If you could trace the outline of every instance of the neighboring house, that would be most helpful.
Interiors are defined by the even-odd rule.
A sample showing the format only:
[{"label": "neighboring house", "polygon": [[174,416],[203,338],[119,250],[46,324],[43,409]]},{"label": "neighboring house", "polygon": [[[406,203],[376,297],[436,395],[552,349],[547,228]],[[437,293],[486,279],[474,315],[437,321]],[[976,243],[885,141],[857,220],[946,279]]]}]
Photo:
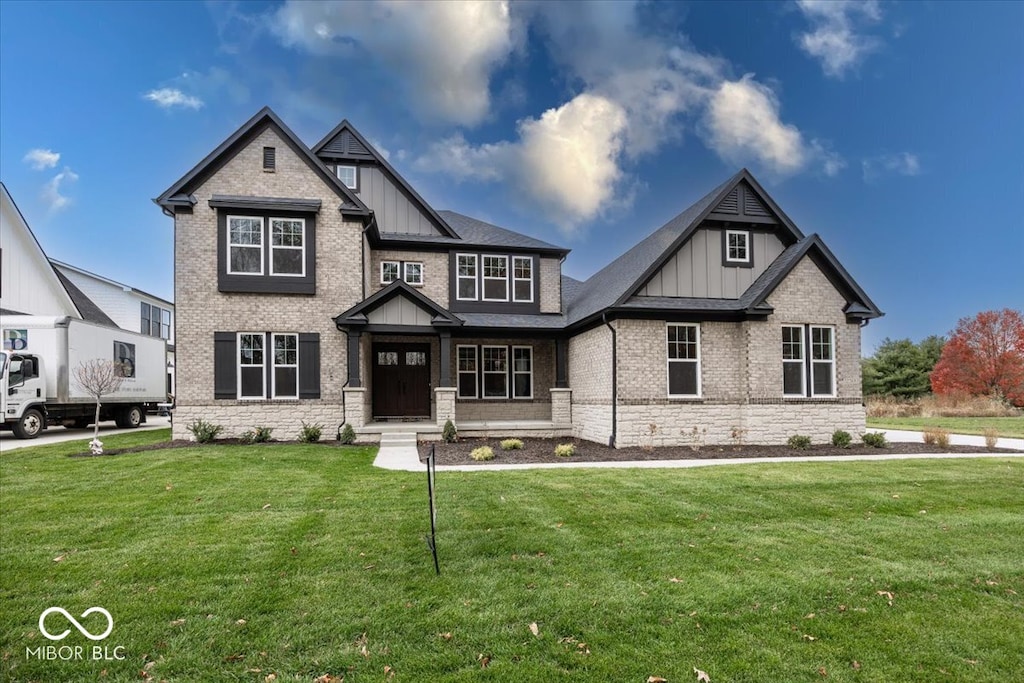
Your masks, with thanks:
[{"label": "neighboring house", "polygon": [[50,259],[52,265],[59,275],[83,293],[93,302],[120,328],[164,339],[167,343],[167,393],[171,395],[175,393],[174,379],[175,365],[174,324],[174,305],[167,300],[66,263]]},{"label": "neighboring house", "polygon": [[221,424],[231,436],[263,424],[284,438],[296,434],[302,420],[333,427],[349,421],[365,440],[377,438],[385,421],[406,420],[420,434],[434,437],[449,418],[465,433],[570,435],[614,445],[753,442],[779,443],[797,432],[823,442],[836,428],[859,433],[864,427],[860,374],[860,326],[882,314],[816,235],[804,235],[744,169],[583,283],[561,275],[567,249],[450,211],[434,210],[346,120],[310,149],[270,110],[264,108],[155,200],[175,221],[177,336],[190,353],[179,359],[175,438],[188,437],[186,426],[198,418]]}]

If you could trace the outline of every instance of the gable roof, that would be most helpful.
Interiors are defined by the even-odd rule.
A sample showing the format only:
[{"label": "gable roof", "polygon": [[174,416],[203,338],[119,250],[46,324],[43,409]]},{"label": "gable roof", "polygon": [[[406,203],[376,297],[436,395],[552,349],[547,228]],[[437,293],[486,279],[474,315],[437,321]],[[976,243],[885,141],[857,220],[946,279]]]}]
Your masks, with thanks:
[{"label": "gable roof", "polygon": [[57,268],[50,264],[54,272],[68,293],[79,312],[83,320],[110,327],[118,328],[119,326],[63,273]]},{"label": "gable roof", "polygon": [[49,261],[59,272],[63,269],[67,269],[116,287],[133,292],[139,295],[165,304],[169,307],[173,307],[173,302],[163,298],[131,286],[91,272],[79,267],[50,258]]},{"label": "gable roof", "polygon": [[330,173],[322,163],[298,138],[269,107],[264,107],[230,136],[180,179],[153,201],[168,211],[175,206],[193,206],[197,200],[190,193],[234,157],[240,149],[268,127],[273,128],[297,155],[342,199],[341,212],[350,214],[368,215],[369,211],[359,198],[334,175]]},{"label": "gable roof", "polygon": [[347,119],[343,120],[312,148],[312,154],[333,159],[344,160],[374,161],[382,167],[408,196],[428,215],[440,232],[447,236],[457,238],[458,234],[416,191],[373,146],[351,124]]},{"label": "gable roof", "polygon": [[562,257],[569,253],[569,249],[562,247],[449,210],[444,210],[437,212],[452,226],[458,230],[459,237],[451,237],[439,235],[415,235],[381,232],[372,226],[369,234],[374,245],[402,247],[401,246],[439,245],[444,248],[472,249],[471,248],[511,249],[537,252]]},{"label": "gable roof", "polygon": [[464,322],[453,314],[402,280],[396,280],[332,319],[339,329],[350,326],[361,326],[367,323],[367,313],[396,297],[403,296],[433,315],[432,326],[461,326]]}]

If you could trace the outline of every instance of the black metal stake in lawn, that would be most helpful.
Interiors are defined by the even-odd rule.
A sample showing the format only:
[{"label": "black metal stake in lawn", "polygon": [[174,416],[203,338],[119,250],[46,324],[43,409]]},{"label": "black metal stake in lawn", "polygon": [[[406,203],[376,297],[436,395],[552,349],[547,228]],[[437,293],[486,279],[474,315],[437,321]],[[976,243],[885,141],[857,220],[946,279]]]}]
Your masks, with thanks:
[{"label": "black metal stake in lawn", "polygon": [[432,553],[436,573],[439,577],[440,571],[436,545],[436,513],[434,491],[435,469],[435,449],[432,444],[427,460],[427,475],[429,506],[431,528],[429,536],[424,537],[428,546]]}]

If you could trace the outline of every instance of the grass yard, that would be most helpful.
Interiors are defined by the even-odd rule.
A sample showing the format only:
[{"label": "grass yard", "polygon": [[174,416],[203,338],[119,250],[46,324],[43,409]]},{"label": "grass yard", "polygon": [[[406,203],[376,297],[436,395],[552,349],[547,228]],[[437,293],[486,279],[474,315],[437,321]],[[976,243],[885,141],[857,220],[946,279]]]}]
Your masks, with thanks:
[{"label": "grass yard", "polygon": [[1024,417],[884,417],[874,418],[868,417],[867,422],[867,427],[883,429],[922,430],[932,427],[945,429],[954,434],[964,434],[983,435],[986,429],[995,429],[1000,437],[1017,438],[1024,438]]},{"label": "grass yard", "polygon": [[[1024,664],[1024,459],[775,464],[675,470],[577,470],[438,474],[438,542],[442,576],[436,577],[423,537],[428,528],[425,476],[374,469],[372,448],[207,446],[93,458],[67,458],[77,447],[62,444],[3,453],[0,461],[0,679],[16,681],[312,681],[327,674],[347,681],[645,681],[652,675],[674,682],[695,681],[694,666],[716,683],[744,681],[1018,681]],[[49,606],[62,606],[76,617],[92,605],[107,608],[116,623],[104,646],[123,647],[124,661],[38,661],[25,651],[49,643],[38,632],[39,614]],[[61,645],[94,646],[57,614],[49,616],[47,630],[73,629]],[[150,433],[108,438],[108,449],[161,437]],[[82,622],[96,632],[105,622],[94,614]]]}]

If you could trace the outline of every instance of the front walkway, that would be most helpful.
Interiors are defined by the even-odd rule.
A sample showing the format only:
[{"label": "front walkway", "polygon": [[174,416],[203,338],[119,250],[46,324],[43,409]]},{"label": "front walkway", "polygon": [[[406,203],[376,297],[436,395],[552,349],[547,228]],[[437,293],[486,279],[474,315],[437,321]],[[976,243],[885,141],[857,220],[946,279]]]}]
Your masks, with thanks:
[{"label": "front walkway", "polygon": [[[437,465],[437,471],[462,471],[483,472],[500,470],[555,469],[578,468],[615,468],[670,469],[764,463],[873,461],[925,459],[949,459],[1007,457],[1024,457],[1024,452],[1010,453],[997,453],[876,454],[836,456],[794,456],[762,458],[691,459],[600,462],[573,462],[514,464],[459,465]],[[426,465],[420,461],[416,445],[391,446],[383,442],[373,465],[384,469],[417,472],[425,472]],[[870,430],[883,432],[890,442],[921,442],[921,432],[891,430]],[[951,435],[951,444],[984,446],[984,438],[979,436]],[[1024,439],[999,438],[998,447],[1024,450]]]}]

